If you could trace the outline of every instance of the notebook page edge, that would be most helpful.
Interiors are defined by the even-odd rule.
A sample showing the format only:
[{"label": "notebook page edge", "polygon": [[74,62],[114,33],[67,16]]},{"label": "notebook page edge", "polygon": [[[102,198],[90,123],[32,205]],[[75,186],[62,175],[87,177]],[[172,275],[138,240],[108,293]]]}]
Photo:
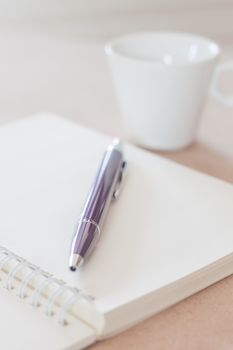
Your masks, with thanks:
[{"label": "notebook page edge", "polygon": [[158,290],[152,291],[115,309],[103,311],[101,312],[105,315],[106,321],[106,326],[103,333],[101,335],[100,339],[104,339],[122,332],[148,318],[161,312],[175,304],[195,294],[225,278],[233,274],[233,253],[232,253],[191,274],[180,279],[169,285],[165,286]]}]

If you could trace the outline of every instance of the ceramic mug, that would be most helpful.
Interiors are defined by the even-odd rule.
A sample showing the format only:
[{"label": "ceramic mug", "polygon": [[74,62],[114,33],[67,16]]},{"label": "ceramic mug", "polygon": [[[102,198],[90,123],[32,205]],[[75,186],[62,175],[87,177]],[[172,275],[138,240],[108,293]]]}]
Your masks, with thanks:
[{"label": "ceramic mug", "polygon": [[202,107],[208,92],[227,106],[233,106],[233,96],[223,96],[218,87],[218,80],[221,73],[226,70],[233,70],[233,63],[229,62],[217,65],[220,54],[220,48],[216,43],[206,38],[192,34],[175,32],[142,32],[129,34],[112,40],[106,45],[105,50],[108,56],[114,84],[124,126],[130,138],[137,143],[148,148],[164,150],[175,150],[185,147],[193,142],[201,114]]}]

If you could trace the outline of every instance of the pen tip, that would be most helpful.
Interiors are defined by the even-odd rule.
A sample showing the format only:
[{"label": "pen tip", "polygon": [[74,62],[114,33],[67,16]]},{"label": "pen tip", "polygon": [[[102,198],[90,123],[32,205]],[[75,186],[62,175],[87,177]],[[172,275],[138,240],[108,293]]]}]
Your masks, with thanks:
[{"label": "pen tip", "polygon": [[74,266],[70,266],[70,270],[72,271],[76,271],[76,267]]},{"label": "pen tip", "polygon": [[69,266],[70,270],[74,272],[75,271],[82,265],[83,261],[83,257],[82,257],[78,254],[72,254],[70,258],[70,262]]}]

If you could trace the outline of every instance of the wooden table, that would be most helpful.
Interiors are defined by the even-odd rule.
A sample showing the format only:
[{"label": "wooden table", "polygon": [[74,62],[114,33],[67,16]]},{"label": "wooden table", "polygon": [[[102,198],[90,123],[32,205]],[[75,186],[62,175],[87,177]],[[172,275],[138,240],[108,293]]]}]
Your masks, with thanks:
[{"label": "wooden table", "polygon": [[[58,113],[75,120],[80,123],[97,129],[112,135],[117,135],[127,139],[122,129],[109,74],[103,51],[103,42],[78,40],[75,34],[52,31],[46,33],[45,29],[19,27],[2,29],[0,36],[1,49],[0,82],[1,103],[0,108],[0,120],[4,122],[40,111],[48,111]],[[156,349],[190,350],[195,349],[214,350],[233,349],[233,276],[232,276],[183,301],[122,334],[91,346],[91,350]],[[159,154],[185,165],[229,182],[233,182],[233,109],[224,108],[210,98],[206,104],[196,142],[190,147],[179,152]],[[225,57],[233,57],[233,47],[225,47]]]}]

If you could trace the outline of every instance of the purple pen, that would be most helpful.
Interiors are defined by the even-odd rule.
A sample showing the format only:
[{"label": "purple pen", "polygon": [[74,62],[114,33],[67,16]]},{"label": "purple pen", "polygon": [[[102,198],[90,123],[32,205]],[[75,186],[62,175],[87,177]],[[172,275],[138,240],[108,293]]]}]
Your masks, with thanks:
[{"label": "purple pen", "polygon": [[115,139],[108,147],[98,170],[92,186],[89,193],[80,217],[72,242],[69,265],[71,271],[75,271],[84,262],[95,246],[100,236],[104,220],[108,211],[111,201],[117,198],[122,180],[124,171],[126,166],[126,163],[123,158],[122,146],[118,139]]}]

